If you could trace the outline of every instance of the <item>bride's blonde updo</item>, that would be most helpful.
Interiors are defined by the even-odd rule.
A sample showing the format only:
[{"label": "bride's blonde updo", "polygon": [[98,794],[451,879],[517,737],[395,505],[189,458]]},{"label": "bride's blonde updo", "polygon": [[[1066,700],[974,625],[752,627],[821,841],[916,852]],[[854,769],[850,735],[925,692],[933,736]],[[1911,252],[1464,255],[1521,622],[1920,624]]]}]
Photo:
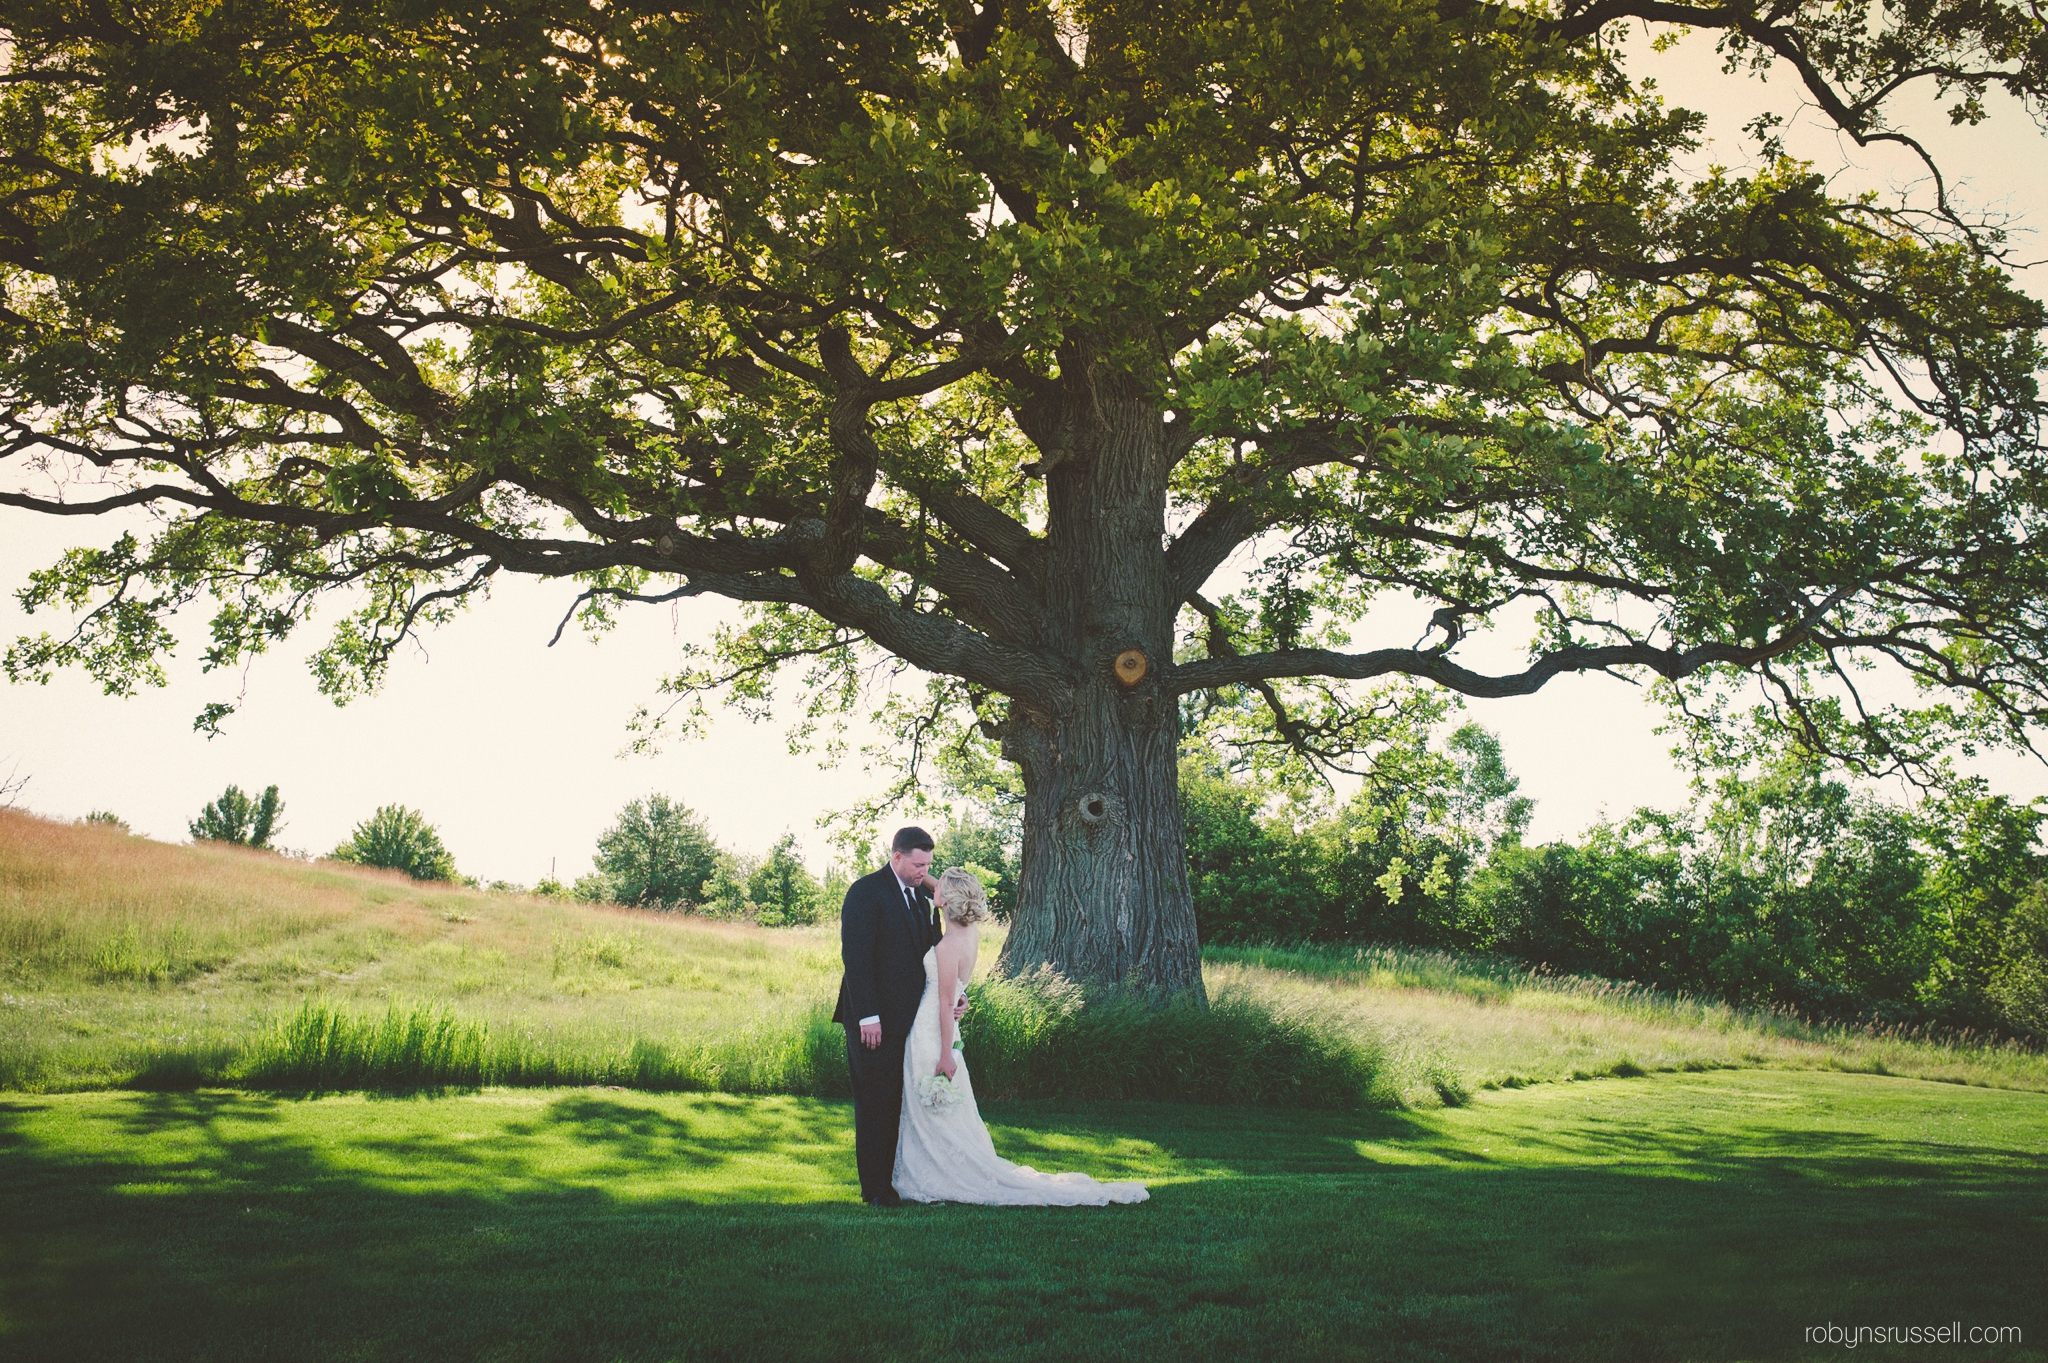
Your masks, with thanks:
[{"label": "bride's blonde updo", "polygon": [[942,913],[947,920],[964,926],[982,922],[992,917],[985,889],[978,877],[963,867],[947,869],[938,879],[938,896],[942,903]]}]

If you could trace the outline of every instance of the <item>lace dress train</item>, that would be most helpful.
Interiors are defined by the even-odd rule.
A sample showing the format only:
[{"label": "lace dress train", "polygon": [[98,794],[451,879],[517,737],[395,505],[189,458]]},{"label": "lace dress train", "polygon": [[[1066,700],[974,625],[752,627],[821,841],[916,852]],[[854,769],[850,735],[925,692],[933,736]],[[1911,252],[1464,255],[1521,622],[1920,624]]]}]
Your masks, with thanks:
[{"label": "lace dress train", "polygon": [[918,1082],[935,1073],[941,1042],[935,948],[924,955],[926,986],[905,1051],[905,1088],[893,1185],[904,1200],[992,1205],[1099,1205],[1143,1202],[1150,1196],[1144,1184],[1136,1181],[1103,1183],[1079,1172],[1047,1173],[1000,1158],[979,1114],[964,1053],[952,1082],[964,1095],[959,1104],[940,1110],[924,1104]]}]

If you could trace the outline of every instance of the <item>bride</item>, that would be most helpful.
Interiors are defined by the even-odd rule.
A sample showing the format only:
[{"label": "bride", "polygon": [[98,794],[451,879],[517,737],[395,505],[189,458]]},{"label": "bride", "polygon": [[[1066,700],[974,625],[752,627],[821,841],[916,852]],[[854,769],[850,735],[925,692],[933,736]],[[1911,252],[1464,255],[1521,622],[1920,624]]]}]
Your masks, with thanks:
[{"label": "bride", "polygon": [[[978,1112],[964,1055],[958,1047],[954,1006],[972,976],[978,949],[978,923],[990,917],[984,889],[971,872],[953,867],[940,876],[934,902],[946,921],[945,936],[922,958],[927,982],[905,1049],[905,1086],[893,1186],[904,1200],[1002,1205],[1098,1205],[1143,1202],[1150,1195],[1142,1182],[1102,1183],[1080,1173],[1045,1173],[1001,1159]],[[949,1086],[929,1081],[942,1074]]]}]

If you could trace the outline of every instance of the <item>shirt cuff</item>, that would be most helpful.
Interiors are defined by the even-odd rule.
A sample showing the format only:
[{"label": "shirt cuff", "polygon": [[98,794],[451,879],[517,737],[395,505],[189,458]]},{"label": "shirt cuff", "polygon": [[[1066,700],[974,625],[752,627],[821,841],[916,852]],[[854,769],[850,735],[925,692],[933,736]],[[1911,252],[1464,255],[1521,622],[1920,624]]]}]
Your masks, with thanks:
[{"label": "shirt cuff", "polygon": [[863,1027],[872,1024],[879,1024],[881,1018],[877,1015],[863,1018],[859,1020],[858,1025]]}]

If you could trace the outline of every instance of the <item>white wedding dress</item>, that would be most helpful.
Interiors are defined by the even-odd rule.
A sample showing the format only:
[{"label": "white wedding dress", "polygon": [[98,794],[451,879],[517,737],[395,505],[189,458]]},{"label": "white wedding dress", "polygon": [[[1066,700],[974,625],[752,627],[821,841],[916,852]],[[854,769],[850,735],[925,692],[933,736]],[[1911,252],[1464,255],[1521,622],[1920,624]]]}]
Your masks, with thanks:
[{"label": "white wedding dress", "polygon": [[[905,1051],[905,1090],[893,1182],[896,1192],[905,1200],[993,1205],[1098,1205],[1144,1202],[1150,1195],[1141,1181],[1103,1183],[1078,1172],[1046,1173],[1001,1159],[979,1114],[964,1056],[960,1059],[951,1083],[964,1095],[956,1105],[941,1109],[926,1105],[918,1084],[936,1072],[941,1043],[935,947],[923,957],[926,985]],[[946,1005],[951,1008],[964,988],[964,982]]]}]

